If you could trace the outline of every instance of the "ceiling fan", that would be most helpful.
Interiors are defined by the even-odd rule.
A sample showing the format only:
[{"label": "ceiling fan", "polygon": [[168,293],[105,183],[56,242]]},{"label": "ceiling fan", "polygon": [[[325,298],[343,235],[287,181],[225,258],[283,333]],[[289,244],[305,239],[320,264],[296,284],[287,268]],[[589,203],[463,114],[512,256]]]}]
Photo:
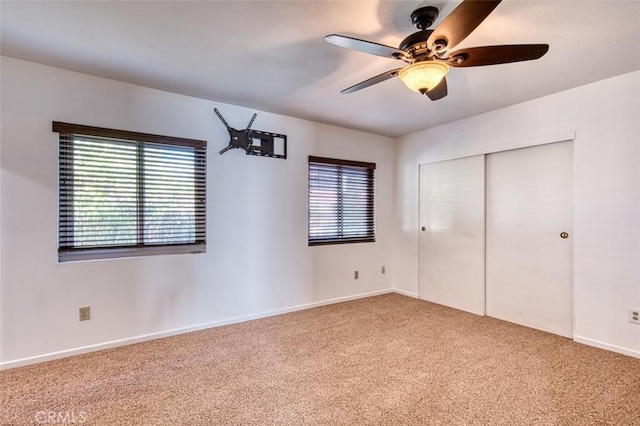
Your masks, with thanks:
[{"label": "ceiling fan", "polygon": [[500,4],[501,0],[492,1],[478,0],[464,0],[433,30],[428,29],[438,17],[439,9],[433,6],[420,7],[411,14],[412,23],[420,30],[405,38],[397,48],[342,35],[332,34],[325,37],[326,42],[342,47],[370,54],[403,61],[410,65],[391,70],[361,82],[341,91],[344,94],[351,93],[398,76],[409,89],[426,95],[432,100],[439,100],[448,94],[446,77],[450,67],[469,67],[499,64],[539,59],[549,50],[549,44],[527,44],[488,46],[465,48],[452,52],[448,51],[464,40]]}]

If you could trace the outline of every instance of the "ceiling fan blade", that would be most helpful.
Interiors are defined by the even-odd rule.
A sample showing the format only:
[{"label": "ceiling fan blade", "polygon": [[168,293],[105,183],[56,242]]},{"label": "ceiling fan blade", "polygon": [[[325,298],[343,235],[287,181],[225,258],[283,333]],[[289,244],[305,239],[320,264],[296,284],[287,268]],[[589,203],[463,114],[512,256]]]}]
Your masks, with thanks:
[{"label": "ceiling fan blade", "polygon": [[407,53],[399,49],[377,43],[351,37],[334,34],[326,36],[324,40],[329,43],[337,46],[387,58],[397,59],[408,58]]},{"label": "ceiling fan blade", "polygon": [[385,81],[398,75],[402,68],[391,70],[361,82],[348,88],[341,91],[342,94],[346,94],[354,92]]},{"label": "ceiling fan blade", "polygon": [[479,24],[483,22],[492,11],[500,4],[501,0],[490,1],[478,0],[465,0],[457,7],[437,26],[429,37],[427,43],[429,49],[440,52],[453,48],[468,36]]},{"label": "ceiling fan blade", "polygon": [[429,97],[433,101],[438,100],[443,98],[448,95],[447,83],[446,78],[443,78],[439,84],[432,89],[426,92],[425,91],[425,95]]},{"label": "ceiling fan blade", "polygon": [[461,49],[451,53],[449,58],[446,60],[448,65],[455,67],[468,67],[490,65],[532,60],[538,59],[548,52],[549,44],[527,44],[525,45],[510,45],[488,46]]}]

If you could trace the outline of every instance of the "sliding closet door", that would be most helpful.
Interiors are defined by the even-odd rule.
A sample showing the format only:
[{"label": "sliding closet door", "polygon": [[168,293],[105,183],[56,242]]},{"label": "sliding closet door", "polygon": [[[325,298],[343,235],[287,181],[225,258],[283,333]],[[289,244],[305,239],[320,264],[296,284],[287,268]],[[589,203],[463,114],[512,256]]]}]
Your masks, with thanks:
[{"label": "sliding closet door", "polygon": [[419,243],[419,295],[422,299],[474,313],[484,315],[485,302],[484,273],[485,260],[484,241],[484,196],[485,164],[484,155],[424,165],[420,165],[420,191],[419,216],[420,220]]},{"label": "sliding closet door", "polygon": [[572,338],[572,184],[572,142],[563,142],[487,155],[486,268],[486,313],[490,316]]}]

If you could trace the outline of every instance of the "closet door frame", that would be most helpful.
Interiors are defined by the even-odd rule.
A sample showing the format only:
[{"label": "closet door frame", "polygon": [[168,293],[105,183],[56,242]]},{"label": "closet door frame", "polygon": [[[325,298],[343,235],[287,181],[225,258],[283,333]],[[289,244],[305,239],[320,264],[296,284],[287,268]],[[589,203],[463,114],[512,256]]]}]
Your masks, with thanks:
[{"label": "closet door frame", "polygon": [[[576,148],[576,136],[575,131],[566,131],[545,136],[528,139],[512,141],[506,144],[493,146],[487,149],[470,150],[466,153],[461,153],[457,155],[446,156],[442,156],[435,159],[418,164],[418,182],[420,182],[420,167],[426,165],[445,161],[461,159],[481,155],[485,156],[485,166],[486,164],[486,155],[496,153],[518,149],[568,141],[573,142],[574,153]],[[420,236],[422,224],[420,210],[422,190],[418,184],[418,219],[416,244],[417,242],[418,264],[417,276],[418,282],[418,298],[423,299],[421,295],[424,287],[426,283],[421,282],[420,266],[421,252],[421,240]],[[573,275],[571,281],[571,289],[572,295],[575,294],[575,285]],[[572,257],[571,261],[572,267],[575,263],[575,250],[572,250]],[[572,312],[575,312],[575,298],[572,296]],[[486,292],[486,271],[482,278]],[[486,251],[485,253],[485,272],[486,270]],[[485,232],[486,230],[486,217],[485,219]],[[575,318],[573,315],[573,321],[575,324]],[[484,316],[484,313],[477,313]],[[485,245],[486,243],[486,233],[485,235]],[[485,300],[485,310],[486,308],[486,298]],[[575,168],[573,168],[574,172],[575,179]],[[486,184],[486,175],[485,177],[485,186]]]}]

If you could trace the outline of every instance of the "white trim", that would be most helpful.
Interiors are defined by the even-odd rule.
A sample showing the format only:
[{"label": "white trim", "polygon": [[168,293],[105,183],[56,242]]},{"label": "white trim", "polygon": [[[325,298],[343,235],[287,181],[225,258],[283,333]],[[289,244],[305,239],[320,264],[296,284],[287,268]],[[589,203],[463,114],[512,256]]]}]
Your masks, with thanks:
[{"label": "white trim", "polygon": [[[66,350],[9,361],[0,363],[0,370],[8,369],[57,359],[71,356],[158,339],[196,331],[228,325],[263,318],[344,302],[391,293],[395,293],[405,296],[419,299],[419,294],[400,289],[386,289],[326,300],[325,301],[309,303],[286,308],[271,310],[249,315],[234,317],[222,320],[148,334]],[[575,342],[614,352],[640,359],[640,351],[636,351],[579,336],[574,336]]]},{"label": "white trim", "polygon": [[[521,148],[525,148],[542,145],[561,142],[572,141],[576,139],[576,134],[575,129],[571,131],[566,131],[544,136],[528,139],[524,139],[515,143]],[[512,149],[519,149],[517,148],[509,148]]]},{"label": "white trim", "polygon": [[394,288],[393,291],[394,292],[398,294],[410,297],[417,299],[419,299],[419,295],[416,293],[400,289]]},{"label": "white trim", "polygon": [[418,168],[423,165],[436,163],[483,155],[485,155],[514,150],[555,143],[570,141],[574,141],[576,138],[576,131],[564,131],[557,133],[540,137],[511,141],[508,143],[501,143],[494,146],[484,147],[475,151],[470,151],[463,154],[455,154],[433,159],[424,163],[418,164]]},{"label": "white trim", "polygon": [[33,364],[81,354],[153,340],[206,329],[228,325],[298,311],[354,300],[385,294],[392,293],[394,289],[387,289],[336,298],[323,301],[297,305],[292,307],[277,309],[205,323],[132,337],[65,350],[0,363],[0,370],[8,369]]},{"label": "white trim", "polygon": [[614,345],[613,345],[595,340],[580,336],[574,335],[574,340],[575,342],[602,349],[618,353],[640,359],[640,351],[637,351]]}]

